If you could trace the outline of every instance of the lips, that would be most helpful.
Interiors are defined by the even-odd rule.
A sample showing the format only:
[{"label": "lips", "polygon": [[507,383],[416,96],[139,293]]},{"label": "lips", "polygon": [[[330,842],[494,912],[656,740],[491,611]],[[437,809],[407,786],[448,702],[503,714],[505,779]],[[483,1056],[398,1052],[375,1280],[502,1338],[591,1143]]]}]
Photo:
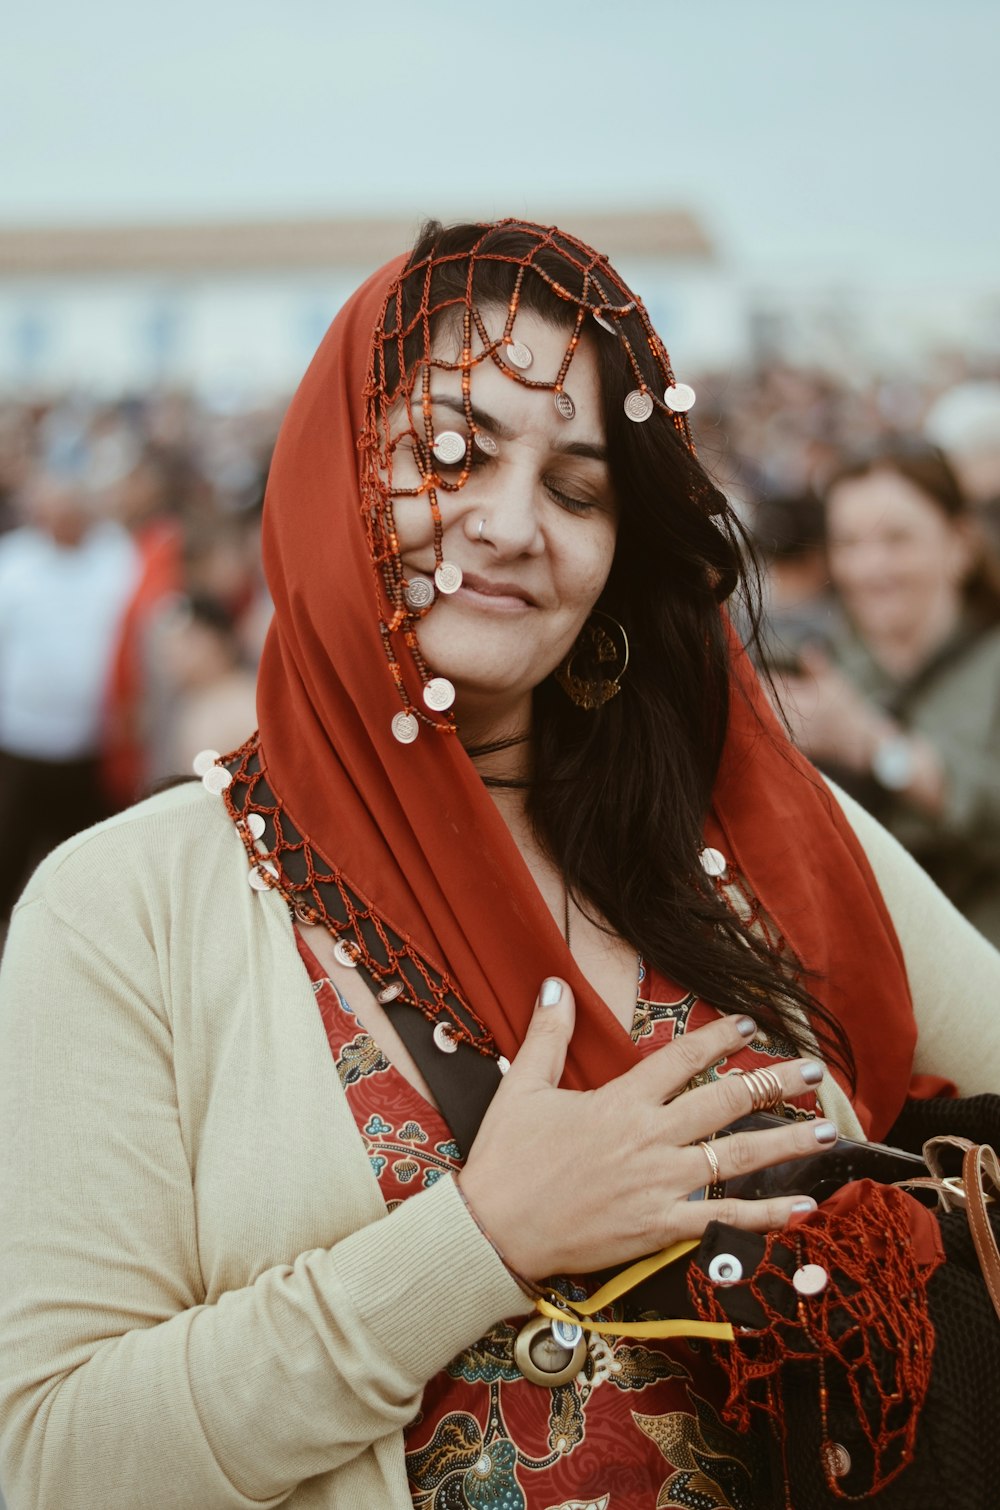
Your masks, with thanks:
[{"label": "lips", "polygon": [[[466,590],[478,596],[496,599],[498,608],[505,603],[510,606],[515,603],[521,606],[538,607],[540,601],[519,583],[488,578],[479,574],[463,570],[462,585],[455,597],[459,597]],[[434,569],[433,562],[428,566],[403,561],[404,569],[433,579]]]},{"label": "lips", "polygon": [[517,583],[486,578],[474,573],[464,572],[462,587],[483,596],[518,600],[528,606],[537,607],[537,601],[524,587]]}]

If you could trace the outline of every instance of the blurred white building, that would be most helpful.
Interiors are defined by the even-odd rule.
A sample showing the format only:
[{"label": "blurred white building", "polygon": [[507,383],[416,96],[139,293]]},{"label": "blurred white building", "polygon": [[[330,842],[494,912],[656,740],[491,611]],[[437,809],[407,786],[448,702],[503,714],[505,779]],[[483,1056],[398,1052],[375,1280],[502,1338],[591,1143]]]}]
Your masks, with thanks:
[{"label": "blurred white building", "polygon": [[[0,390],[22,393],[74,387],[109,395],[153,385],[190,387],[222,405],[285,392],[297,382],[332,316],[365,275],[412,242],[418,223],[404,219],[330,220],[228,224],[10,229],[0,231]],[[654,322],[667,338],[677,367],[731,359],[747,326],[737,293],[702,226],[687,212],[666,210],[631,214],[565,215],[565,226],[609,253],[644,296]]]},{"label": "blurred white building", "polygon": [[[296,384],[333,314],[368,272],[412,242],[418,221],[401,217],[224,223],[0,229],[0,392],[22,395],[72,387],[107,396],[152,386],[189,387],[222,408],[286,393]],[[987,287],[956,286],[943,269],[940,283],[913,285],[902,275],[890,286],[820,282],[804,269],[796,279],[747,277],[721,252],[698,217],[682,209],[652,209],[630,213],[565,213],[560,223],[609,254],[644,299],[681,375],[736,364],[756,354],[827,367],[849,378],[853,366],[892,373],[956,349],[994,363],[1000,355],[1000,278]]]}]

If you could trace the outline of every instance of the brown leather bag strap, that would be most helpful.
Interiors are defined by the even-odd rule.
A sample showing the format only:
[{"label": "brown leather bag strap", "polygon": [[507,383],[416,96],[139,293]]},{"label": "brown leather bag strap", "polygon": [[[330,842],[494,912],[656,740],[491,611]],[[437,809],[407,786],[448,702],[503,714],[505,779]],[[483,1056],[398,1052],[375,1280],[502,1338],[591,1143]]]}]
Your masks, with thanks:
[{"label": "brown leather bag strap", "polygon": [[986,1144],[968,1147],[964,1155],[962,1174],[967,1214],[976,1251],[991,1300],[1000,1320],[1000,1254],[987,1211],[984,1175],[988,1180],[996,1194],[1000,1196],[1000,1163],[994,1150]]}]

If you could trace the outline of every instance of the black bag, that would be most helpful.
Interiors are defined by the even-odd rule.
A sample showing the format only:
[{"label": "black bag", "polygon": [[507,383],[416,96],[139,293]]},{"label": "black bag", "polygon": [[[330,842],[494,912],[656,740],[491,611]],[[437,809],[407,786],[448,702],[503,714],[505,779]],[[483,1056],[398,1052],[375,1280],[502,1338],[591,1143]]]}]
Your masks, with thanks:
[{"label": "black bag", "polygon": [[[811,1357],[790,1361],[781,1367],[778,1386],[784,1434],[769,1432],[771,1483],[755,1485],[757,1504],[777,1510],[842,1510],[846,1501],[876,1506],[883,1510],[993,1510],[1000,1501],[1000,1432],[996,1430],[1000,1400],[1000,1260],[995,1251],[1000,1232],[1000,1206],[982,1210],[981,1220],[992,1234],[994,1254],[982,1229],[978,1249],[968,1211],[960,1204],[936,1212],[946,1257],[927,1284],[927,1302],[935,1335],[929,1390],[922,1408],[912,1458],[883,1488],[871,1493],[875,1462],[845,1377]],[[940,1135],[973,1143],[1000,1142],[1000,1096],[985,1095],[972,1098],[909,1103],[888,1139],[914,1150]],[[764,1257],[764,1237],[712,1223],[692,1261],[708,1276],[713,1257],[736,1256],[746,1277]],[[981,1184],[963,1149],[934,1144],[932,1163],[949,1179],[951,1200],[962,1203],[962,1164],[967,1182]],[[718,1290],[720,1304],[734,1325],[759,1329],[765,1318],[744,1285]],[[880,1405],[875,1384],[859,1404],[874,1426]],[[819,1403],[822,1386],[826,1389],[826,1435]],[[982,1156],[989,1163],[993,1152],[988,1146]],[[892,1376],[888,1358],[883,1383]]]}]

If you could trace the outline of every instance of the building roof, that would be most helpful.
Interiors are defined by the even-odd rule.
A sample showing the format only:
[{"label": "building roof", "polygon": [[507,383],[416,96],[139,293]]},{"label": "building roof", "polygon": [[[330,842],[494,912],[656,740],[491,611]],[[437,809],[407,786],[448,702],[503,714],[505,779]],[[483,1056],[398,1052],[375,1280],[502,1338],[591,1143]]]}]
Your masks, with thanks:
[{"label": "building roof", "polygon": [[[129,272],[218,273],[377,266],[413,242],[421,217],[384,217],[101,225],[79,225],[0,228],[0,276],[25,275],[57,276]],[[645,209],[636,211],[561,213],[558,223],[616,259],[627,256],[671,260],[713,261],[715,252],[705,229],[692,213],[678,209]]]}]

